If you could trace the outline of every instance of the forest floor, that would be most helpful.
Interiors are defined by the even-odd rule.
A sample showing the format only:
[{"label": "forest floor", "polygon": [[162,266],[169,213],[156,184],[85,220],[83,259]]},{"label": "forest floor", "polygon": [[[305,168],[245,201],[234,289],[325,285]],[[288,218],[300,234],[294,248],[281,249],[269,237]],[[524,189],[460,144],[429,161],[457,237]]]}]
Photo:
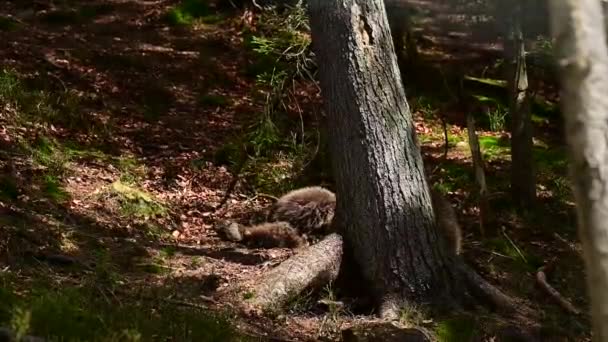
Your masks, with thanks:
[{"label": "forest floor", "polygon": [[[280,138],[289,147],[269,156],[253,158],[225,205],[215,211],[229,187],[234,169],[229,151],[234,142],[242,140],[265,111],[268,88],[258,85],[263,64],[246,40],[255,32],[255,22],[238,10],[209,11],[191,25],[182,25],[178,1],[97,0],[84,2],[67,0],[54,2],[34,1],[3,1],[0,5],[0,171],[0,281],[0,324],[39,335],[88,340],[144,340],[170,338],[177,340],[229,340],[230,336],[266,336],[284,340],[335,340],[341,329],[373,317],[347,307],[331,311],[316,303],[321,298],[337,300],[334,288],[294,300],[282,316],[243,317],[213,299],[215,293],[258,275],[289,257],[294,252],[284,249],[254,249],[222,240],[213,228],[220,218],[249,222],[281,193],[311,181],[299,177],[303,164],[310,164],[316,143],[299,143],[302,134]],[[534,117],[539,206],[532,211],[517,214],[510,206],[507,194],[494,199],[499,234],[493,239],[480,239],[476,206],[472,196],[472,171],[462,110],[452,104],[441,70],[464,70],[473,77],[489,77],[498,74],[501,45],[483,20],[472,26],[453,8],[436,1],[410,1],[419,9],[415,15],[421,63],[417,73],[405,78],[425,159],[434,177],[449,193],[465,232],[464,256],[482,275],[508,293],[517,296],[542,313],[539,324],[567,340],[588,340],[589,318],[566,313],[536,285],[536,270],[545,263],[557,263],[548,281],[583,312],[588,308],[573,208],[566,177],[566,161],[554,99],[555,90],[541,81],[530,82],[537,88]],[[478,130],[492,192],[509,193],[509,153],[504,106],[482,106]],[[469,340],[471,336],[490,338],[493,327],[501,323],[501,317],[482,310],[433,321],[418,312],[404,313],[403,321],[427,326],[445,340]],[[322,105],[318,89],[310,82],[298,82],[287,107],[287,117],[312,132]],[[443,133],[438,114],[444,115],[449,125],[449,154],[443,159]]]}]

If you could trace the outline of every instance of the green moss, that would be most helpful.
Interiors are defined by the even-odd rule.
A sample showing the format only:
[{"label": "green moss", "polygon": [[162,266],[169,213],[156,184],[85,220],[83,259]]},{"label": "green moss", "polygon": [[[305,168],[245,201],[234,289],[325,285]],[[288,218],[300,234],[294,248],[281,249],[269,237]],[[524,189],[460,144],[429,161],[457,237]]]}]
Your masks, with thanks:
[{"label": "green moss", "polygon": [[453,342],[470,341],[474,338],[476,333],[475,322],[472,318],[468,317],[457,317],[444,321],[440,322],[436,328],[436,332],[439,342]]},{"label": "green moss", "polygon": [[152,195],[144,191],[118,181],[117,181],[112,184],[112,192],[119,201],[123,215],[136,218],[145,219],[145,220],[156,217],[162,217],[166,215],[167,209],[161,203],[154,199]]},{"label": "green moss", "polygon": [[168,23],[175,26],[188,26],[198,21],[209,23],[215,23],[221,21],[222,17],[219,15],[211,13],[211,9],[205,0],[183,0],[179,4],[168,11],[165,17]]}]

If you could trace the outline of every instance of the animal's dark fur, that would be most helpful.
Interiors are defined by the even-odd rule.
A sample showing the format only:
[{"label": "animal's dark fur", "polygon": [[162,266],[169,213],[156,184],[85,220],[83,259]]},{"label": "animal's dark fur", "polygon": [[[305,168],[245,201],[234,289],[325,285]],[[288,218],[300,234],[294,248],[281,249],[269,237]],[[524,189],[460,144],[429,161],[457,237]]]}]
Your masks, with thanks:
[{"label": "animal's dark fur", "polygon": [[220,229],[229,240],[237,242],[241,242],[258,247],[267,248],[279,247],[296,248],[305,245],[305,241],[289,223],[281,221],[282,222],[272,222],[251,226],[244,226],[237,223],[224,223]]},{"label": "animal's dark fur", "polygon": [[[331,225],[334,216],[336,204],[336,197],[334,193],[324,188],[317,186],[295,189],[280,197],[272,207],[269,216],[269,222],[249,227],[240,225],[236,223],[228,223],[223,225],[222,229],[227,238],[234,241],[257,245],[261,247],[298,247],[305,244],[305,240],[302,236],[319,232]],[[436,219],[436,226],[442,239],[451,253],[461,254],[462,234],[455,213],[451,205],[440,191],[431,188],[431,197]]]},{"label": "animal's dark fur", "polygon": [[290,223],[292,227],[296,228],[300,234],[306,234],[313,233],[329,226],[333,220],[336,204],[336,197],[334,193],[322,187],[316,186],[311,187],[306,187],[294,190],[280,197],[270,210],[270,221],[285,221]]},{"label": "animal's dark fur", "polygon": [[440,236],[445,242],[450,252],[457,255],[461,253],[462,245],[462,234],[460,225],[458,223],[454,209],[442,193],[435,189],[431,188],[430,190],[432,203],[436,219],[436,227],[439,231]]}]

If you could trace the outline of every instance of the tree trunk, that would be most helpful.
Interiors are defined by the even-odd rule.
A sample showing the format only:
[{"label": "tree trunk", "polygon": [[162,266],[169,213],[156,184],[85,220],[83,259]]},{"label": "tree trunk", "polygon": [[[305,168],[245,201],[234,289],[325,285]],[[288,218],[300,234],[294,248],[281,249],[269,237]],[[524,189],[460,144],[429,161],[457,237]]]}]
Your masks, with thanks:
[{"label": "tree trunk", "polygon": [[352,250],[364,277],[375,287],[371,290],[379,302],[381,317],[396,317],[399,309],[411,302],[421,303],[438,302],[444,306],[452,301],[452,296],[462,284],[450,267],[452,260],[445,251],[439,248],[430,196],[410,110],[406,101],[382,0],[309,0],[309,7],[313,41],[320,69],[320,78],[329,128],[332,132],[329,143],[337,191],[336,228],[344,234],[345,241]]},{"label": "tree trunk", "polygon": [[508,82],[509,80],[510,99],[509,103],[511,118],[511,185],[512,197],[517,207],[526,208],[534,203],[536,196],[536,183],[533,165],[533,139],[532,124],[529,105],[527,67],[526,66],[524,41],[521,24],[521,12],[520,3],[512,3],[508,30],[509,34],[508,42],[505,46],[506,57],[510,64]]},{"label": "tree trunk", "polygon": [[467,128],[470,150],[472,158],[475,177],[476,188],[480,211],[479,219],[480,231],[482,237],[486,237],[486,227],[490,226],[491,231],[491,235],[495,235],[495,230],[491,225],[493,221],[493,216],[490,209],[488,197],[488,190],[485,175],[484,165],[482,155],[480,150],[479,141],[475,128],[475,122],[472,112],[467,112]]},{"label": "tree trunk", "polygon": [[600,2],[596,0],[563,0],[549,2],[553,35],[556,40],[556,50],[561,79],[563,112],[565,117],[565,130],[570,152],[570,168],[577,205],[579,233],[584,252],[593,323],[593,341],[608,341],[608,252],[608,151],[608,101],[606,97],[608,93],[608,55],[605,30]]}]

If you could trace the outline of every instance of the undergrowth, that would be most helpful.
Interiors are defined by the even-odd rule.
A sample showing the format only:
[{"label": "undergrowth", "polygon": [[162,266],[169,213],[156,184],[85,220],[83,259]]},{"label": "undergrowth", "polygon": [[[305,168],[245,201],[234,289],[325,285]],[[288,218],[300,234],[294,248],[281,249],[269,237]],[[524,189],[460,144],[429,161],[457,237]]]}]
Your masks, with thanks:
[{"label": "undergrowth", "polygon": [[141,341],[160,340],[199,341],[245,341],[246,339],[237,335],[228,322],[228,317],[211,313],[204,310],[181,307],[161,300],[125,300],[107,292],[99,286],[50,286],[50,280],[45,281],[39,280],[25,291],[17,289],[12,278],[5,275],[1,277],[0,299],[3,304],[0,308],[0,325],[10,327],[18,337],[28,334],[52,340],[83,341]]},{"label": "undergrowth", "polygon": [[300,105],[303,96],[295,91],[303,84],[316,82],[313,73],[316,68],[313,61],[307,16],[304,5],[299,4],[294,6],[287,6],[281,13],[272,7],[261,12],[255,31],[245,30],[245,46],[252,55],[254,61],[249,70],[255,81],[254,93],[263,105],[263,111],[254,118],[240,138],[234,140],[217,151],[215,158],[216,162],[223,162],[234,167],[242,164],[246,160],[241,176],[247,178],[255,190],[275,194],[282,193],[296,186],[305,169],[322,152],[320,134],[316,126],[318,118],[305,117]]}]

